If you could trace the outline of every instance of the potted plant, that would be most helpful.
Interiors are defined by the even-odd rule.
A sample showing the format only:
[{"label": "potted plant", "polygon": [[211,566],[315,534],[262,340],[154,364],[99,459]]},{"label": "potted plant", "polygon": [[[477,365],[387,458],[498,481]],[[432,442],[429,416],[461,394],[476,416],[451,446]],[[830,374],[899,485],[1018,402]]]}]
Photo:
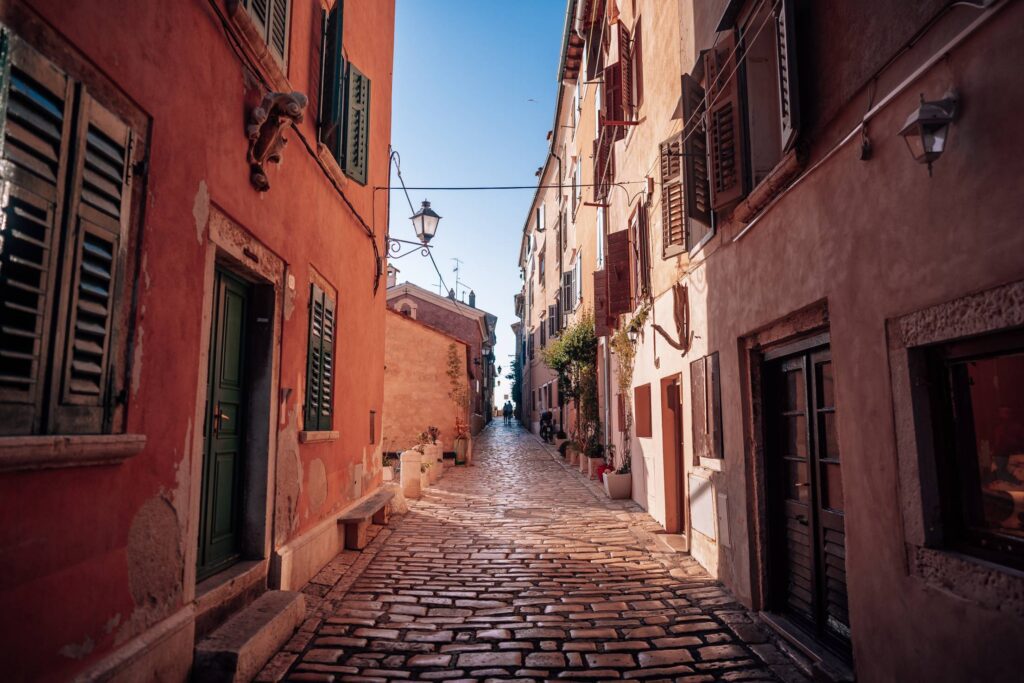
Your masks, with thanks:
[{"label": "potted plant", "polygon": [[597,479],[597,471],[600,466],[605,464],[604,455],[604,446],[595,440],[592,440],[587,446],[585,450],[586,458],[586,472],[589,478],[593,479]]},{"label": "potted plant", "polygon": [[453,342],[448,349],[447,375],[450,383],[449,397],[455,408],[454,448],[456,455],[456,465],[467,465],[471,460],[471,444],[467,419],[469,408],[469,395],[463,361],[456,346]]},{"label": "potted plant", "polygon": [[604,474],[604,491],[610,499],[617,500],[629,498],[633,495],[633,475],[630,471],[630,461],[626,460],[622,466],[616,470],[608,469]]},{"label": "potted plant", "polygon": [[456,455],[456,465],[466,465],[469,461],[469,457],[470,443],[468,431],[468,426],[464,420],[460,418],[456,418],[454,446]]},{"label": "potted plant", "polygon": [[421,489],[427,488],[430,484],[430,471],[432,468],[432,464],[427,462],[421,462],[420,469],[420,483]]},{"label": "potted plant", "polygon": [[398,458],[394,453],[386,452],[383,454],[382,471],[383,481],[388,482],[395,480],[397,466],[399,462]]},{"label": "potted plant", "polygon": [[555,436],[555,445],[564,455],[564,451],[562,449],[563,444],[567,442],[568,440],[567,434],[560,428],[557,432]]}]

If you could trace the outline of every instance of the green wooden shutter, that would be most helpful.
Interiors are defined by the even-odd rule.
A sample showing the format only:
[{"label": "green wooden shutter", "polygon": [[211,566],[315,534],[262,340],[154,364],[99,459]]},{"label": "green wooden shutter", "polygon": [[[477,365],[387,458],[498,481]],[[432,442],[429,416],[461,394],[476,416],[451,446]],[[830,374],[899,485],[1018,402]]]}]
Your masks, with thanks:
[{"label": "green wooden shutter", "polygon": [[343,19],[342,0],[338,1],[327,17],[324,36],[324,63],[321,84],[320,139],[328,148],[341,166],[343,161],[342,151],[345,83],[345,71],[342,53]]},{"label": "green wooden shutter", "polygon": [[0,248],[0,426],[1,434],[26,434],[40,431],[43,411],[45,369],[51,351],[50,334],[60,240],[63,187],[66,179],[72,111],[70,81],[54,65],[5,30],[0,30],[0,112],[3,128],[0,176],[4,228]]},{"label": "green wooden shutter", "polygon": [[127,231],[131,197],[130,176],[131,130],[125,122],[91,98],[80,85],[74,164],[69,188],[70,194],[63,264],[64,279],[58,320],[60,324],[56,345],[63,348],[62,362],[54,368],[52,394],[57,398],[49,430],[59,433],[86,433],[103,431],[105,419],[110,412],[113,391],[111,370],[116,331],[114,321],[123,264],[123,237]]},{"label": "green wooden shutter", "polygon": [[[280,59],[283,64],[287,64],[288,50],[290,0],[264,0],[269,6],[269,11],[267,31],[267,42],[273,53]],[[254,4],[260,0],[253,0]]]},{"label": "green wooden shutter", "polygon": [[319,429],[323,375],[323,361],[322,357],[325,292],[315,284],[311,284],[309,325],[304,429],[308,431],[315,431]]},{"label": "green wooden shutter", "polygon": [[349,62],[347,66],[347,95],[345,125],[344,156],[343,169],[347,175],[362,184],[367,183],[369,136],[370,96],[370,80]]},{"label": "green wooden shutter", "polygon": [[324,300],[323,334],[321,351],[322,371],[320,384],[319,425],[319,430],[331,430],[333,419],[333,373],[335,365],[336,323],[336,302],[325,293]]}]

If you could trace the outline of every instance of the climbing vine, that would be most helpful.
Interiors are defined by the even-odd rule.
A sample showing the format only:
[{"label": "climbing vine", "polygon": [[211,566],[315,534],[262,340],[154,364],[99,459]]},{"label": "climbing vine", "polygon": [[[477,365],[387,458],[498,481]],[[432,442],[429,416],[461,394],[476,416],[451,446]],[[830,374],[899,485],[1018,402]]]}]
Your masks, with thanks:
[{"label": "climbing vine", "polygon": [[450,343],[448,349],[447,374],[450,384],[449,396],[456,408],[455,429],[455,438],[465,438],[468,434],[468,427],[467,416],[469,405],[469,397],[468,388],[464,381],[464,372],[456,344]]},{"label": "climbing vine", "polygon": [[[631,431],[633,426],[632,385],[634,372],[636,352],[636,344],[630,337],[641,332],[646,321],[650,310],[650,304],[644,304],[632,319],[615,332],[610,341],[610,347],[616,358],[617,366],[617,387],[624,403],[625,423],[622,431],[628,435]],[[623,461],[618,470],[621,473],[629,472],[631,467],[631,439],[627,436],[623,441]]]}]

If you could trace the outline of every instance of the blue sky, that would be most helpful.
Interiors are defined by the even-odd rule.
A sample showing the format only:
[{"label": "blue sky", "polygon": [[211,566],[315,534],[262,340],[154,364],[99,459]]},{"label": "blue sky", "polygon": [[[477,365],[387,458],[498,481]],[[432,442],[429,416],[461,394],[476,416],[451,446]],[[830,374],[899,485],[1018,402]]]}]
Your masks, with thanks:
[{"label": "blue sky", "polygon": [[[546,135],[552,124],[557,84],[557,71],[565,9],[565,0],[397,0],[392,133],[392,144],[401,156],[403,178],[408,186],[535,185],[537,168],[543,164],[547,151]],[[513,295],[521,288],[517,263],[522,228],[534,193],[530,190],[460,192],[411,190],[409,195],[416,209],[425,198],[442,217],[433,245],[434,257],[448,286],[454,288],[453,257],[463,260],[459,279],[477,293],[477,307],[499,316],[496,361],[506,373],[515,345],[510,326],[514,321]],[[400,269],[399,281],[408,281],[437,291],[438,277],[429,260],[412,254],[392,262]],[[413,240],[409,208],[401,189],[392,192],[391,236]],[[502,377],[496,402],[501,402],[509,384]]]}]

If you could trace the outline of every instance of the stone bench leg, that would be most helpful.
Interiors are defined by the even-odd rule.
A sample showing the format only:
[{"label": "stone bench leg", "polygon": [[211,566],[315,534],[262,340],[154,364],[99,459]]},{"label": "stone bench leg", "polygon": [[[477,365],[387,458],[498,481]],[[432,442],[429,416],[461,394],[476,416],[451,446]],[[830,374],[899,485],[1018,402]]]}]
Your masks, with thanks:
[{"label": "stone bench leg", "polygon": [[388,524],[390,513],[390,504],[385,504],[373,515],[372,520],[373,524],[375,524],[383,526]]},{"label": "stone bench leg", "polygon": [[368,544],[368,531],[370,523],[369,518],[357,521],[349,522],[344,523],[345,545],[345,549],[356,550],[362,550]]}]

